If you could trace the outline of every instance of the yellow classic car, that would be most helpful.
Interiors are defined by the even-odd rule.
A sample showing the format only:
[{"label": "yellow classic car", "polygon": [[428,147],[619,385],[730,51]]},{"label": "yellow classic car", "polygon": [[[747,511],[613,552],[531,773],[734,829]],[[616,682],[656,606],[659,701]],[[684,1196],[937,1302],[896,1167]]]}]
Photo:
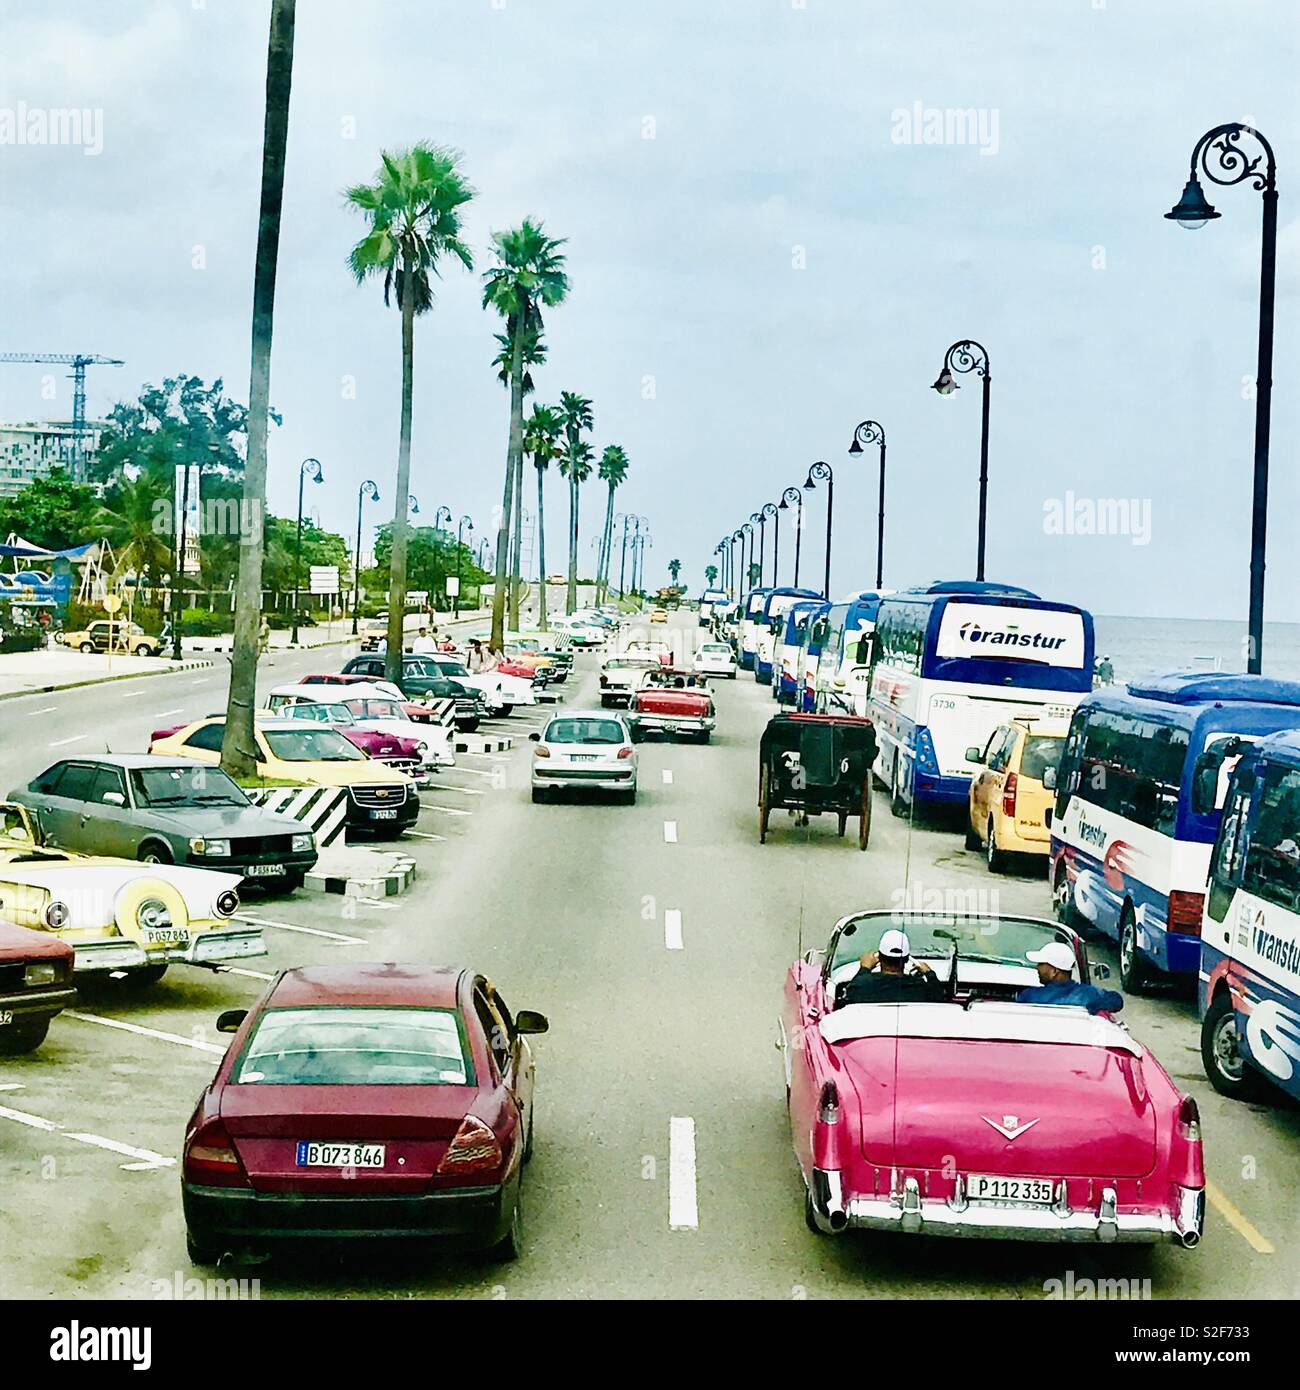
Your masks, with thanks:
[{"label": "yellow classic car", "polygon": [[156,656],[162,652],[162,644],[159,638],[148,634],[137,624],[121,620],[99,620],[92,623],[84,630],[63,633],[60,639],[62,645],[87,653],[107,652],[111,648],[114,653],[127,653],[139,656]]},{"label": "yellow classic car", "polygon": [[267,953],[261,929],[232,919],[239,905],[240,875],[195,868],[87,856],[46,845],[25,806],[3,801],[0,805],[0,920],[53,935],[74,948],[76,973],[123,972],[140,984],[158,980],[172,963],[209,965]]}]

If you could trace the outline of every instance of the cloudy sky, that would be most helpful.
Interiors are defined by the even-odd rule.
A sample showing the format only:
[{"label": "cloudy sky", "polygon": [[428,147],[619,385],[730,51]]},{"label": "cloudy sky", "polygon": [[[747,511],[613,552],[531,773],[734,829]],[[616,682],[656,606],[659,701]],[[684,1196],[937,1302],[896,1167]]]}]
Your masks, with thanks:
[{"label": "cloudy sky", "polygon": [[[292,515],[298,460],[320,456],[327,482],[310,496],[326,525],[351,534],[358,482],[373,476],[384,496],[372,519],[391,516],[399,402],[399,321],[375,285],[354,286],[344,260],[361,227],[339,191],[372,173],[381,150],[425,139],[457,147],[476,191],[466,230],[483,266],[488,232],[531,214],[567,240],[573,295],[549,316],[550,364],[538,375],[541,400],[575,389],[595,400],[595,446],[622,443],[633,465],[620,505],[650,518],[652,582],[678,557],[696,587],[718,539],[824,458],[837,470],[833,589],[864,587],[874,579],[876,457],[847,457],[853,425],[873,415],[890,439],[886,582],[896,585],[973,573],[980,413],[976,380],[946,400],[929,390],[950,342],[970,336],[987,345],[993,363],[988,573],[1103,612],[1245,618],[1261,199],[1244,187],[1211,192],[1224,217],[1192,235],[1161,219],[1181,191],[1193,142],[1209,126],[1239,118],[1259,126],[1278,151],[1282,194],[1268,616],[1300,619],[1296,400],[1300,158],[1300,6],[1293,0],[677,0],[300,0],[271,394],[285,421],[271,441],[271,505]],[[246,401],[252,268],[259,186],[268,0],[1,0],[0,110],[79,107],[102,113],[102,149],[1,144],[0,237],[7,248],[1,350],[106,353],[127,362],[89,375],[91,414],[177,372],[218,378]],[[479,309],[479,276],[449,269],[434,312],[418,323],[413,487],[426,520],[442,503],[486,526],[500,494],[508,403],[489,366],[497,324]],[[1130,535],[1055,534],[1044,518],[1069,500],[1131,499]],[[41,397],[43,367],[0,367],[0,419],[21,420],[69,413]],[[947,108],[978,111],[977,143],[907,143]],[[807,503],[803,579],[821,575],[824,492]],[[564,544],[563,492],[556,479],[548,496],[551,569]],[[584,495],[586,567],[603,500],[594,483]]]}]

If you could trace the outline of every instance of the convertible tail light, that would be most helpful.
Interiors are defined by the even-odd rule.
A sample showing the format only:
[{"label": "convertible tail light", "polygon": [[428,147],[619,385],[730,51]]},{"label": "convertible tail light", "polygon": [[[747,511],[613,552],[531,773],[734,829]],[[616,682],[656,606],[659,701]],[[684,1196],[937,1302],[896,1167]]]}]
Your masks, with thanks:
[{"label": "convertible tail light", "polygon": [[182,1170],[184,1180],[201,1186],[246,1187],[249,1183],[229,1135],[220,1120],[214,1120],[202,1125],[188,1138],[183,1155]]},{"label": "convertible tail light", "polygon": [[617,759],[627,759],[633,757],[633,748],[629,745],[625,745],[618,750]]},{"label": "convertible tail light", "polygon": [[1009,773],[1004,784],[1002,800],[1002,811],[1004,816],[1010,819],[1014,819],[1016,810],[1016,801],[1018,778],[1017,773]]},{"label": "convertible tail light", "polygon": [[828,1124],[834,1124],[838,1122],[839,1116],[839,1100],[837,1087],[833,1081],[827,1081],[820,1092],[818,1118],[821,1123]]},{"label": "convertible tail light", "polygon": [[1177,1121],[1179,1137],[1189,1142],[1197,1143],[1201,1142],[1201,1133],[1199,1111],[1196,1101],[1189,1095],[1181,1101],[1178,1111]]},{"label": "convertible tail light", "polygon": [[437,1173],[442,1174],[460,1174],[499,1170],[503,1161],[502,1151],[496,1136],[488,1125],[470,1113],[465,1117],[451,1143],[438,1164]]},{"label": "convertible tail light", "polygon": [[1168,899],[1167,930],[1197,937],[1201,935],[1204,894],[1179,890],[1169,892]]}]

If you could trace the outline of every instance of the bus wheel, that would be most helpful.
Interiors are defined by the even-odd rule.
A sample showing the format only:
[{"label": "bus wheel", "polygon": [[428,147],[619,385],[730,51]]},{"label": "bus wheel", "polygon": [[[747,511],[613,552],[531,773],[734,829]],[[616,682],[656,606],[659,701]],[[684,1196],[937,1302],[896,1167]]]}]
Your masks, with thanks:
[{"label": "bus wheel", "polygon": [[1226,989],[1219,992],[1210,1006],[1202,1023],[1201,1036],[1201,1052],[1204,1069],[1215,1090],[1227,1097],[1240,1100],[1253,1100],[1261,1091],[1261,1078],[1242,1056],[1236,1016],[1230,994]]},{"label": "bus wheel", "polygon": [[1150,983],[1152,972],[1140,955],[1135,917],[1131,907],[1126,906],[1121,916],[1119,950],[1119,976],[1124,992],[1132,994],[1143,994]]}]

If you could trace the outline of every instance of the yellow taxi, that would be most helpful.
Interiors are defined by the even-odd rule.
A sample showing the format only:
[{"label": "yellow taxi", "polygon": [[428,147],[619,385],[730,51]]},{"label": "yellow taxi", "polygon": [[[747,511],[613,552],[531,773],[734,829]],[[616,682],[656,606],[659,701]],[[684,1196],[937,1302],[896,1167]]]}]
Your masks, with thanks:
[{"label": "yellow taxi", "polygon": [[[345,789],[347,794],[346,824],[349,832],[361,830],[397,834],[412,825],[419,815],[418,789],[409,775],[374,759],[334,729],[295,719],[258,718],[254,733],[258,751],[257,775],[264,780]],[[192,758],[218,765],[226,718],[217,715],[154,736],[149,749],[152,754]]]},{"label": "yellow taxi", "polygon": [[1045,770],[1057,767],[1069,725],[1061,720],[1023,719],[1003,723],[995,729],[984,748],[972,747],[966,750],[967,760],[981,767],[972,777],[969,790],[969,818],[965,843],[968,849],[984,849],[988,869],[994,873],[1005,871],[1010,854],[1047,855],[1050,851],[1049,810],[1056,794],[1043,788]]},{"label": "yellow taxi", "polygon": [[162,644],[160,639],[147,633],[138,624],[120,620],[99,620],[93,622],[84,630],[63,633],[59,640],[65,647],[87,653],[104,653],[111,648],[114,653],[127,653],[139,656],[156,656],[162,652]]},{"label": "yellow taxi", "polygon": [[666,610],[661,607],[655,607],[650,614],[650,622],[657,624],[666,624],[668,620],[668,615]]}]

